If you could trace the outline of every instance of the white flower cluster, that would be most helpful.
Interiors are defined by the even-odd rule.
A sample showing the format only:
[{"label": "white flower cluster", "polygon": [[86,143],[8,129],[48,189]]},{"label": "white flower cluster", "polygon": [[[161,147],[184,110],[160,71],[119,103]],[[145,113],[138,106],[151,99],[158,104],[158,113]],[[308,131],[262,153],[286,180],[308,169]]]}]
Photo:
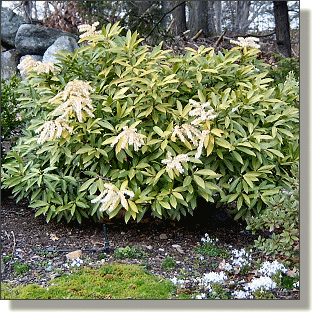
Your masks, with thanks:
[{"label": "white flower cluster", "polygon": [[185,281],[181,279],[176,278],[178,277],[174,277],[170,279],[171,281],[174,285],[178,285],[179,284],[183,286],[185,282]]},{"label": "white flower cluster", "polygon": [[257,278],[253,278],[252,281],[244,286],[244,289],[248,291],[248,290],[255,291],[263,287],[266,291],[267,290],[273,289],[277,287],[277,284],[268,276],[264,276]]},{"label": "white flower cluster", "polygon": [[234,266],[239,266],[237,267],[241,268],[246,265],[249,264],[252,259],[250,255],[243,249],[242,248],[239,252],[237,249],[233,249],[235,250],[232,250],[232,255],[233,253],[234,257],[231,257],[230,260]]},{"label": "white flower cluster", "polygon": [[76,259],[72,259],[70,266],[68,265],[70,264],[66,263],[63,265],[66,269],[69,269],[71,267],[79,267],[83,264],[83,260],[82,260],[79,258],[74,258]]},{"label": "white flower cluster", "polygon": [[96,31],[96,28],[99,24],[99,22],[96,22],[91,25],[87,24],[79,25],[78,28],[80,33],[84,33],[79,37],[82,38],[87,37],[92,35],[99,34],[101,33],[101,29],[100,31]]},{"label": "white flower cluster", "polygon": [[127,210],[128,208],[128,204],[125,195],[132,197],[134,196],[134,192],[125,189],[123,190],[117,190],[115,186],[113,184],[107,183],[103,185],[106,189],[98,196],[94,199],[90,201],[93,203],[96,203],[100,201],[102,204],[99,211],[103,211],[107,210],[111,213],[116,207],[119,203]]},{"label": "white flower cluster", "polygon": [[163,159],[161,162],[167,165],[166,171],[168,172],[175,168],[176,169],[182,174],[184,171],[183,166],[182,168],[181,162],[185,162],[189,161],[189,159],[188,155],[184,154],[179,155],[173,158],[172,157],[171,152],[168,151],[167,154],[168,159]]},{"label": "white flower cluster", "polygon": [[222,271],[219,272],[221,273],[213,272],[212,272],[204,274],[202,279],[200,279],[200,282],[203,281],[206,283],[211,283],[211,282],[215,283],[220,282],[227,280],[227,278],[226,274]]},{"label": "white flower cluster", "polygon": [[293,284],[293,285],[295,288],[299,288],[299,281],[298,281]]},{"label": "white flower cluster", "polygon": [[57,101],[64,100],[65,102],[61,104],[52,112],[52,116],[62,113],[56,120],[51,120],[46,122],[35,131],[37,133],[41,133],[38,143],[43,143],[47,140],[57,138],[61,136],[62,132],[67,130],[71,134],[73,129],[67,125],[66,121],[71,114],[75,112],[79,122],[82,122],[83,118],[82,112],[85,111],[89,116],[93,118],[94,116],[90,109],[93,109],[92,102],[91,98],[89,97],[90,93],[95,90],[88,84],[84,81],[80,80],[75,80],[68,83],[63,91],[59,93],[48,101],[51,103],[53,103]]},{"label": "white flower cluster", "polygon": [[140,147],[144,144],[144,137],[142,134],[136,133],[138,129],[134,128],[132,129],[127,126],[123,127],[123,132],[122,132],[118,135],[116,139],[111,145],[112,148],[116,143],[121,142],[121,149],[123,149],[127,147],[127,145],[133,145],[134,147],[134,151],[138,151]]},{"label": "white flower cluster", "polygon": [[219,242],[219,239],[216,238],[215,240],[211,239],[209,235],[207,234],[209,233],[205,233],[204,238],[201,238],[201,241],[206,243],[210,243]]},{"label": "white flower cluster", "polygon": [[52,103],[56,101],[61,99],[65,102],[58,106],[51,115],[56,115],[62,112],[61,118],[66,118],[75,111],[77,118],[79,122],[83,122],[83,116],[82,111],[85,111],[92,119],[94,116],[90,109],[93,109],[92,102],[90,96],[90,92],[93,92],[94,90],[87,82],[80,80],[75,80],[68,83],[63,91],[57,94],[57,95],[48,101]]},{"label": "white flower cluster", "polygon": [[283,273],[286,273],[287,271],[287,269],[281,264],[276,260],[275,259],[272,263],[268,262],[264,262],[262,266],[259,270],[259,273],[261,273],[265,275],[270,276],[274,274],[279,270]]},{"label": "white flower cluster", "polygon": [[235,44],[241,47],[246,48],[250,47],[253,48],[259,49],[260,47],[260,45],[255,42],[259,42],[259,38],[253,37],[249,37],[245,38],[241,37],[238,37],[238,39],[239,41],[234,40],[230,40],[230,43]]},{"label": "white flower cluster", "polygon": [[210,106],[210,102],[207,102],[203,104],[201,104],[191,99],[190,98],[189,103],[192,105],[196,106],[196,108],[190,111],[189,114],[191,116],[195,116],[199,117],[197,118],[190,123],[193,125],[197,124],[200,122],[207,120],[213,119],[217,117],[217,115],[213,115],[214,109],[213,109],[206,111],[205,109]]},{"label": "white flower cluster", "polygon": [[199,158],[201,155],[204,143],[204,141],[206,137],[210,132],[209,130],[204,130],[202,133],[200,130],[189,124],[184,124],[180,126],[175,126],[172,135],[173,138],[177,135],[182,142],[185,142],[186,140],[184,136],[185,135],[191,140],[194,145],[198,147],[197,150],[197,154],[196,152],[195,158]]},{"label": "white flower cluster", "polygon": [[247,299],[249,296],[249,298],[253,298],[253,297],[250,292],[247,292],[242,290],[238,290],[236,291],[235,291],[231,294],[233,295],[235,299]]},{"label": "white flower cluster", "polygon": [[205,299],[206,298],[206,294],[204,293],[199,294],[201,295],[196,295],[196,299]]},{"label": "white flower cluster", "polygon": [[17,67],[21,72],[22,73],[26,73],[29,71],[34,71],[38,73],[49,73],[49,71],[50,71],[54,72],[59,70],[59,68],[55,66],[53,62],[42,63],[44,62],[34,60],[32,56],[28,55],[21,62]]},{"label": "white flower cluster", "polygon": [[63,119],[59,118],[55,120],[47,121],[41,126],[37,129],[35,130],[36,134],[41,132],[40,136],[37,141],[38,144],[43,144],[46,140],[58,138],[62,135],[62,132],[66,130],[67,130],[71,135],[73,131],[72,128],[67,125]]},{"label": "white flower cluster", "polygon": [[179,126],[176,125],[173,131],[172,136],[173,138],[177,135],[182,142],[185,142],[186,140],[184,136],[185,135],[191,140],[194,145],[198,145],[198,141],[201,137],[202,135],[200,130],[196,128],[192,125],[188,124],[181,124],[183,125]]}]

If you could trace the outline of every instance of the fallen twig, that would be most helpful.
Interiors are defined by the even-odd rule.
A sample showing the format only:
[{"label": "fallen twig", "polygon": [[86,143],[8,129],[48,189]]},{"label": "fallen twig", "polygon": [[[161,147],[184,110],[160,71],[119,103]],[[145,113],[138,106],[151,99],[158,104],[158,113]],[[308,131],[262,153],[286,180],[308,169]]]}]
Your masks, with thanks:
[{"label": "fallen twig", "polygon": [[227,30],[225,30],[220,36],[216,42],[215,45],[216,47],[220,44],[223,39],[224,35],[226,34]]},{"label": "fallen twig", "polygon": [[9,232],[12,234],[13,240],[13,246],[12,253],[14,256],[15,245],[16,247],[16,242],[15,238],[14,233],[13,231]]},{"label": "fallen twig", "polygon": [[192,39],[194,41],[196,41],[200,36],[203,32],[202,28]]}]

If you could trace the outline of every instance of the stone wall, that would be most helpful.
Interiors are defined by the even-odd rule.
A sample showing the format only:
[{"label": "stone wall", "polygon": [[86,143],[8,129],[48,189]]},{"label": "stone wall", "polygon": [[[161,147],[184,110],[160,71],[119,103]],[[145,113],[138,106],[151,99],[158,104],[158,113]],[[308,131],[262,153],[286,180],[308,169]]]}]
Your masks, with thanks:
[{"label": "stone wall", "polygon": [[47,62],[56,62],[55,53],[59,50],[68,50],[72,52],[79,47],[77,41],[79,36],[53,28],[45,27],[40,24],[29,24],[25,22],[23,18],[16,14],[10,8],[1,8],[1,78],[8,81],[14,73],[19,73],[17,66],[22,59],[28,55],[36,56],[38,61]]}]

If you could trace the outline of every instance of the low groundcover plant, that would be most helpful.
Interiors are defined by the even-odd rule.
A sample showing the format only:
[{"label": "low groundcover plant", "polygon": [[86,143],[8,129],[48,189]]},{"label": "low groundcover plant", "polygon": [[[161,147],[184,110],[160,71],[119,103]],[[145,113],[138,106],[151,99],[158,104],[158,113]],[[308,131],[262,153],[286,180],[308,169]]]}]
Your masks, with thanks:
[{"label": "low groundcover plant", "polygon": [[236,219],[241,217],[250,221],[252,216],[257,216],[267,205],[270,197],[289,185],[290,167],[299,160],[295,151],[298,144],[299,128],[298,89],[293,80],[274,86],[263,63],[257,59],[259,48],[239,47],[216,54],[213,48],[186,49],[187,53],[182,56],[173,56],[159,46],[152,48],[142,45],[137,33],[129,31],[122,37],[120,24],[110,24],[97,31],[97,23],[92,26],[80,27],[81,35],[79,42],[85,44],[73,52],[61,51],[56,55],[59,60],[54,66],[34,66],[28,62],[28,75],[19,88],[20,102],[28,117],[33,118],[16,146],[10,151],[2,168],[3,188],[12,188],[17,200],[28,198],[32,207],[37,209],[36,215],[45,215],[47,221],[64,218],[68,221],[92,217],[99,220],[105,215],[111,218],[122,212],[127,223],[131,218],[139,222],[148,210],[156,217],[180,219],[181,215],[192,214],[199,197],[211,202],[235,202],[237,210]]}]

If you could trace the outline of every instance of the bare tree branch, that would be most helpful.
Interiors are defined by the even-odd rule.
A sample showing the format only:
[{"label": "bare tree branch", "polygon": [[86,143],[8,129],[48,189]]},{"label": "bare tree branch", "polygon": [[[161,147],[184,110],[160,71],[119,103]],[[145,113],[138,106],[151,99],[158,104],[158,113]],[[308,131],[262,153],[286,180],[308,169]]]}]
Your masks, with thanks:
[{"label": "bare tree branch", "polygon": [[172,8],[171,10],[164,14],[163,15],[153,28],[146,37],[147,38],[152,34],[155,29],[162,21],[165,17],[167,15],[173,11],[178,7],[183,4],[187,2],[185,1],[183,1],[181,2]]}]

